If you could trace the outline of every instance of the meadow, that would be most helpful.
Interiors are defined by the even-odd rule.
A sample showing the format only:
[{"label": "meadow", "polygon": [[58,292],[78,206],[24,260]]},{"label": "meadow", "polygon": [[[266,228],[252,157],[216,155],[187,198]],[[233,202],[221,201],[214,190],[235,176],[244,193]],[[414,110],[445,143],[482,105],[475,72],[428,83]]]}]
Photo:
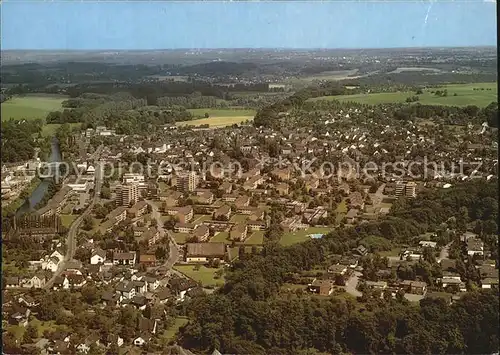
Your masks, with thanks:
[{"label": "meadow", "polygon": [[[248,109],[190,109],[189,111],[196,117],[201,117],[190,121],[179,122],[177,125],[182,126],[197,126],[207,124],[211,127],[221,127],[230,126],[234,124],[239,124],[248,120],[252,120],[256,112],[256,111]],[[210,116],[206,119],[205,117],[206,112]]]},{"label": "meadow", "polygon": [[44,120],[49,112],[63,109],[61,103],[68,98],[61,96],[20,96],[18,97],[14,97],[6,102],[0,103],[2,120],[7,120],[11,118],[18,119],[42,119]]},{"label": "meadow", "polygon": [[224,284],[224,277],[215,278],[216,272],[223,269],[211,268],[207,268],[206,266],[200,265],[198,270],[196,270],[196,266],[192,265],[177,265],[173,268],[196,281],[201,283],[203,287],[212,286],[220,286]]},{"label": "meadow", "polygon": [[[364,104],[399,103],[405,103],[407,98],[411,96],[419,96],[419,103],[427,105],[464,106],[471,105],[475,105],[479,107],[484,107],[492,102],[497,101],[497,83],[475,83],[471,84],[456,84],[444,85],[439,88],[431,88],[423,90],[423,94],[417,95],[413,92],[374,93],[366,94],[345,95],[335,96],[327,96],[310,99],[310,101],[325,100],[336,100],[344,102],[352,101]],[[449,92],[447,97],[439,97],[430,92],[445,89]]]},{"label": "meadow", "polygon": [[333,230],[333,228],[321,227],[310,227],[310,228],[294,231],[296,232],[290,232],[284,233],[280,240],[280,244],[284,246],[289,246],[298,243],[304,242],[311,239],[309,236],[311,234],[326,234]]}]

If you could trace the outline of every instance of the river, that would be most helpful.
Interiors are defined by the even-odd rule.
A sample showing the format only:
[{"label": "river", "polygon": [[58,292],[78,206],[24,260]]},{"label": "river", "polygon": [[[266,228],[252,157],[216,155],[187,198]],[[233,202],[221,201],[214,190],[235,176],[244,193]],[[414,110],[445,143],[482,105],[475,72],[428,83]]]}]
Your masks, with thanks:
[{"label": "river", "polygon": [[[35,206],[39,203],[47,192],[50,182],[50,178],[45,178],[35,189],[31,194],[25,203],[17,210],[16,215],[19,216],[25,213],[33,211]],[[53,138],[51,146],[51,154],[49,158],[49,163],[57,162],[61,162],[61,156],[58,142],[56,138]]]}]

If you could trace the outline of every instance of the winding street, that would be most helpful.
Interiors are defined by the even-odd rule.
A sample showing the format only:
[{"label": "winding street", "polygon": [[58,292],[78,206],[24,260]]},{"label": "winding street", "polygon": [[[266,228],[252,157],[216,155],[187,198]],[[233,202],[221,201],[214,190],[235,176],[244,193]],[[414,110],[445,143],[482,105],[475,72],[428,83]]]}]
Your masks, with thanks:
[{"label": "winding street", "polygon": [[[52,286],[55,280],[66,268],[67,262],[73,259],[77,246],[77,232],[84,218],[91,213],[94,206],[100,195],[102,182],[102,166],[100,165],[100,161],[96,161],[95,166],[95,183],[94,194],[89,204],[85,210],[71,225],[67,234],[67,238],[66,242],[67,248],[64,258],[51,278],[43,287],[45,289],[50,289]],[[102,150],[103,146],[100,146],[90,157],[97,158]]]},{"label": "winding street", "polygon": [[153,201],[149,200],[145,200],[152,209],[152,213],[151,211],[152,218],[156,219],[157,223],[157,227],[159,231],[160,236],[161,240],[166,234],[169,239],[169,256],[165,263],[153,269],[153,271],[161,270],[162,271],[166,271],[170,270],[179,259],[180,257],[180,248],[170,233],[163,228],[163,224],[161,220],[161,215],[159,211],[158,212],[158,207]]}]

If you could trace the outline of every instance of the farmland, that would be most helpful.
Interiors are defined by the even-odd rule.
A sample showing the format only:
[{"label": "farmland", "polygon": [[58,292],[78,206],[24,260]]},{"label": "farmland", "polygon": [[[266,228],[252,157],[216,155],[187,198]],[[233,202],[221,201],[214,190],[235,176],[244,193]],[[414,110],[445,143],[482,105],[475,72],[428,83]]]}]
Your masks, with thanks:
[{"label": "farmland", "polygon": [[[238,124],[244,122],[248,120],[252,120],[255,114],[255,110],[239,109],[191,109],[187,111],[189,111],[196,117],[200,117],[199,119],[195,119],[190,121],[179,122],[178,125],[183,126],[183,125],[192,126],[204,125],[207,124],[211,127],[219,127],[230,126],[234,124]],[[205,118],[206,112],[209,117]]]},{"label": "farmland", "polygon": [[1,110],[2,120],[7,120],[11,118],[18,119],[41,119],[45,120],[46,115],[50,112],[62,109],[61,103],[67,98],[61,96],[25,96],[21,97],[15,97],[1,104]]},{"label": "farmland", "polygon": [[[419,95],[419,103],[427,105],[465,106],[470,105],[475,105],[483,108],[492,102],[497,101],[497,83],[475,83],[473,84],[459,84],[445,85],[439,88],[431,88],[423,90],[423,94]],[[338,100],[342,102],[352,101],[365,104],[398,103],[404,103],[409,96],[416,96],[415,92],[390,92],[388,93],[378,93],[349,95],[331,96],[327,96],[310,99],[311,101],[324,100]],[[444,97],[437,96],[431,92],[445,89],[448,91],[448,96]]]}]

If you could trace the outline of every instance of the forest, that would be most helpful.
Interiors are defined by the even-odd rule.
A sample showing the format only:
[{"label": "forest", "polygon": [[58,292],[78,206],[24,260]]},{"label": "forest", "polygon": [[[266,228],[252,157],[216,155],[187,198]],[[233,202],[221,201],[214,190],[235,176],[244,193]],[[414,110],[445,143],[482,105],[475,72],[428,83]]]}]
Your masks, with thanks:
[{"label": "forest", "polygon": [[20,121],[11,119],[12,120],[2,121],[1,130],[1,141],[2,153],[1,157],[2,163],[12,163],[22,161],[26,161],[34,158],[35,148],[41,147],[45,150],[50,149],[50,146],[47,147],[46,141],[41,136],[43,121],[41,120],[24,120]]},{"label": "forest", "polygon": [[497,196],[498,190],[496,183],[470,182],[449,190],[426,194],[415,199],[397,204],[385,220],[365,223],[355,228],[339,228],[323,238],[284,248],[273,242],[267,243],[261,255],[250,255],[234,263],[223,288],[214,294],[197,297],[187,305],[187,313],[191,320],[181,331],[179,340],[184,346],[208,352],[215,348],[228,353],[275,354],[316,354],[322,352],[336,354],[362,353],[459,354],[480,354],[491,353],[498,350],[498,291],[484,290],[470,292],[450,306],[441,300],[423,299],[419,305],[409,303],[403,298],[390,299],[368,298],[357,300],[343,297],[319,298],[298,294],[282,294],[280,289],[290,273],[310,269],[325,262],[330,254],[342,254],[357,246],[360,240],[368,236],[385,236],[407,241],[420,233],[433,230],[453,216],[458,220],[463,219],[465,206],[468,220],[493,221],[498,217],[498,207],[491,196]]}]

